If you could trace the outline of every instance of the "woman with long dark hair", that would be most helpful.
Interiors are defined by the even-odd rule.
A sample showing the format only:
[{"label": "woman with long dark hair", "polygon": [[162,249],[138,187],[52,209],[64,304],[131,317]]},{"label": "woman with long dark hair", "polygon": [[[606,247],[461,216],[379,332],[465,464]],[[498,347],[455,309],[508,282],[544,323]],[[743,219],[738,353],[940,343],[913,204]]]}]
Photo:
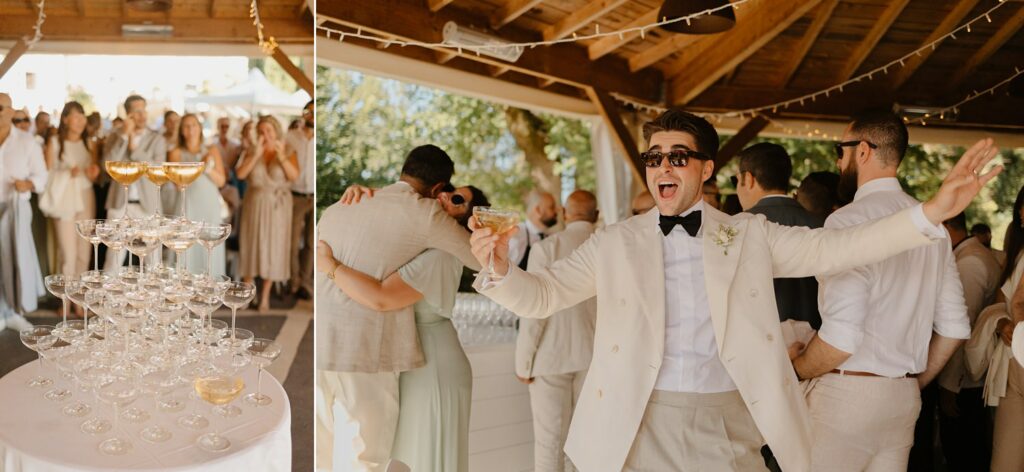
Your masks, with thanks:
[{"label": "woman with long dark hair", "polygon": [[[1022,470],[1024,466],[1024,450],[1020,447],[1024,442],[1024,370],[1022,360],[1010,358],[1006,377],[1005,396],[999,401],[995,416],[991,470],[995,471],[1010,470]],[[1022,287],[1024,267],[1020,260],[1024,243],[1024,186],[1017,195],[1013,210],[1012,219],[1008,227],[1004,241],[1004,249],[1006,253],[1006,264],[1001,277],[1002,286],[998,294],[998,300],[1006,300],[1006,307],[1011,318],[1000,320],[997,325],[996,333],[1009,348],[1012,342],[1013,332],[1017,324],[1024,319],[1024,291]]]},{"label": "woman with long dark hair", "polygon": [[92,252],[89,243],[76,234],[75,221],[95,218],[95,198],[92,187],[99,174],[98,160],[99,148],[87,131],[87,117],[81,104],[74,101],[66,103],[62,111],[57,133],[49,139],[45,147],[46,164],[49,170],[48,184],[40,202],[40,208],[48,216],[53,218],[61,264],[61,273],[68,276],[76,275],[87,270]]}]

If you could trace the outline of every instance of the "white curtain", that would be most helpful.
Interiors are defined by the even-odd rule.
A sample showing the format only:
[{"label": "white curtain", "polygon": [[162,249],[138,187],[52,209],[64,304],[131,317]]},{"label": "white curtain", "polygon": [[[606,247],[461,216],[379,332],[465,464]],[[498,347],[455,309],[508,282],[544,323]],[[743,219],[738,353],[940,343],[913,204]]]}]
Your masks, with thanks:
[{"label": "white curtain", "polygon": [[633,194],[639,190],[633,186],[634,181],[628,160],[623,157],[607,124],[599,117],[594,117],[592,121],[591,132],[592,155],[594,160],[597,174],[597,195],[601,217],[601,222],[606,226],[622,220],[631,216],[631,203]]}]

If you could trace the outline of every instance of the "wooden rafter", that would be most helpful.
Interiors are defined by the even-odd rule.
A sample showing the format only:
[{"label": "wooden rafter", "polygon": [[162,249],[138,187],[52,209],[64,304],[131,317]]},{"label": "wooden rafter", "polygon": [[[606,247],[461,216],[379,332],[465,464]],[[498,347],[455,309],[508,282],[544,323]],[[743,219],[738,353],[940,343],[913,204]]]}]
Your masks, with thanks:
[{"label": "wooden rafter", "polygon": [[295,65],[285,53],[279,48],[275,48],[273,52],[272,57],[293,80],[310,96],[314,96],[314,84],[299,67]]},{"label": "wooden rafter", "polygon": [[835,81],[837,83],[843,82],[851,78],[867,58],[884,35],[899,16],[909,2],[909,0],[893,0],[885,9],[880,17],[874,21],[873,26],[865,37],[849,56],[849,58],[839,71]]},{"label": "wooden rafter", "polygon": [[[586,48],[573,43],[525,49],[517,60],[512,63],[482,54],[478,55],[469,51],[459,57],[478,64],[508,67],[511,76],[519,77],[523,74],[535,78],[540,78],[558,82],[557,86],[583,87],[594,86],[641,100],[656,101],[661,93],[662,76],[656,71],[644,71],[630,75],[625,59],[615,57],[605,57],[595,61],[589,61]],[[316,9],[319,17],[347,28],[361,28],[365,33],[413,41],[440,42],[443,27],[449,20],[461,25],[480,25],[480,18],[454,5],[431,14],[421,0],[378,0],[373,2],[321,2]],[[537,40],[537,32],[525,29],[513,24],[505,26],[500,33],[484,28],[485,33],[510,41],[517,42]],[[489,71],[484,67],[479,67],[477,72],[487,77]]]},{"label": "wooden rafter", "polygon": [[812,12],[813,17],[812,22],[784,66],[780,66],[784,73],[776,85],[783,88],[787,86],[796,72],[830,18],[839,0],[823,0],[821,4]]},{"label": "wooden rafter", "polygon": [[439,49],[434,51],[435,57],[437,64],[445,64],[447,63],[456,57],[458,57],[458,53],[455,52],[448,49]]},{"label": "wooden rafter", "polygon": [[87,17],[86,4],[86,0],[76,0],[75,4],[76,6],[76,10],[77,14],[81,17]]},{"label": "wooden rafter", "polygon": [[564,38],[626,2],[626,0],[591,0],[589,3],[569,15],[556,23],[545,28],[543,32],[543,36],[544,40],[549,41]]},{"label": "wooden rafter", "polygon": [[[635,39],[641,36],[639,31],[626,32],[621,35],[613,35],[602,38],[591,44],[588,48],[588,55],[591,60],[595,60],[603,56],[612,52]],[[641,27],[656,22],[660,6],[650,11],[649,11],[620,29],[627,29]]]},{"label": "wooden rafter", "polygon": [[427,0],[428,7],[431,12],[437,12],[452,2],[454,0]]},{"label": "wooden rafter", "polygon": [[[960,0],[925,40],[921,42],[921,47],[933,42],[956,28],[978,3],[980,0]],[[912,56],[906,61],[904,66],[890,75],[888,87],[894,89],[899,89],[917,70],[930,56],[934,52],[935,48],[925,48],[920,54]]]},{"label": "wooden rafter", "polygon": [[631,72],[635,72],[650,66],[696,42],[706,37],[699,35],[692,35],[676,33],[669,33],[669,36],[655,45],[644,50],[630,57],[629,62]]},{"label": "wooden rafter", "polygon": [[605,91],[587,86],[586,91],[588,96],[597,108],[603,120],[609,127],[624,157],[628,159],[635,177],[639,178],[641,182],[645,181],[646,172],[640,160],[639,149],[635,140],[623,122],[621,108],[618,102]]},{"label": "wooden rafter", "polygon": [[750,142],[755,139],[762,130],[769,124],[768,120],[759,115],[754,117],[749,121],[732,137],[722,145],[717,154],[715,160],[715,171],[723,167],[735,156]]},{"label": "wooden rafter", "polygon": [[494,29],[498,29],[514,20],[524,14],[532,8],[542,2],[542,0],[505,0],[505,2],[494,11],[490,16],[490,26]]},{"label": "wooden rafter", "polygon": [[487,65],[491,77],[498,77],[504,74],[510,70],[508,66],[503,66]]},{"label": "wooden rafter", "polygon": [[1024,4],[985,42],[983,46],[973,53],[970,59],[959,69],[955,72],[947,83],[946,93],[953,91],[982,64],[989,60],[993,54],[997,51],[1024,26]]},{"label": "wooden rafter", "polygon": [[25,39],[19,39],[11,48],[0,63],[0,78],[2,78],[14,65],[21,56],[28,50],[28,46],[24,40]]},{"label": "wooden rafter", "polygon": [[[227,42],[252,44],[255,34],[255,30],[250,19],[171,18],[157,23],[171,25],[174,29],[172,37],[145,40],[151,42]],[[123,18],[91,18],[86,22],[75,16],[59,16],[50,14],[47,18],[44,30],[47,40],[96,41],[125,41],[122,32]],[[262,19],[267,31],[274,35],[278,42],[282,44],[294,43],[308,44],[312,42],[312,24],[292,20]],[[31,30],[38,18],[34,15],[5,16],[0,23],[0,39],[13,39],[22,37]]]},{"label": "wooden rafter", "polygon": [[760,2],[749,8],[736,9],[737,23],[732,29],[725,33],[704,38],[681,51],[679,58],[665,70],[666,75],[673,77],[670,89],[670,94],[673,104],[684,105],[706,90],[727,72],[736,67],[797,20],[818,4],[822,0],[790,0],[784,3],[774,2]]}]

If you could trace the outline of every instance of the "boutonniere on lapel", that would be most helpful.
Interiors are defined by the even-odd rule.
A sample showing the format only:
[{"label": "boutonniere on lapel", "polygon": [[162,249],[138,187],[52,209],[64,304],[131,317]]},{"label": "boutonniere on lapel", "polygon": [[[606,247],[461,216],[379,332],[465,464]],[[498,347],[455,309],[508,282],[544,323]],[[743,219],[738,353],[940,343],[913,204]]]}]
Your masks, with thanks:
[{"label": "boutonniere on lapel", "polygon": [[724,255],[728,255],[728,249],[732,244],[734,239],[738,234],[738,230],[733,226],[723,224],[719,224],[717,230],[711,235],[712,241],[717,246],[722,247],[724,251]]}]

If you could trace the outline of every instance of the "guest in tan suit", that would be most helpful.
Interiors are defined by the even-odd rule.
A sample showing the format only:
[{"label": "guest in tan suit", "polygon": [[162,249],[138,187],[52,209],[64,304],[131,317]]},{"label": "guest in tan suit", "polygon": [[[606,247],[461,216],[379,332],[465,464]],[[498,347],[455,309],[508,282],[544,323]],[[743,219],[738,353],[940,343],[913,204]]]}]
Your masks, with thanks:
[{"label": "guest in tan suit", "polygon": [[[937,382],[939,386],[938,408],[939,412],[939,430],[943,452],[950,470],[966,471],[970,470],[981,471],[988,467],[991,459],[992,423],[984,401],[984,380],[972,380],[967,373],[967,366],[964,354],[965,349],[962,345],[953,355],[939,375]],[[967,313],[973,331],[981,311],[993,303],[998,289],[1001,268],[997,259],[978,237],[968,236],[965,213],[962,213],[944,223],[950,237],[959,278],[962,284]]]},{"label": "guest in tan suit", "polygon": [[[515,354],[516,374],[520,381],[529,384],[534,436],[535,472],[561,472],[566,470],[563,450],[572,414],[591,360],[596,312],[596,300],[591,298],[544,319],[523,318],[520,323]],[[527,271],[533,273],[540,272],[555,262],[568,256],[594,233],[598,214],[596,197],[590,192],[578,189],[567,198],[563,211],[566,226],[564,230],[533,245]]]},{"label": "guest in tan suit", "polygon": [[[719,136],[706,120],[672,108],[644,127],[650,150],[642,154],[649,186],[658,208],[598,232],[572,254],[539,274],[525,273],[507,262],[507,234],[497,235],[473,222],[473,253],[482,262],[493,253],[495,274],[482,273],[476,284],[483,293],[521,316],[544,317],[597,295],[598,309],[593,358],[566,442],[566,453],[581,471],[655,470],[746,471],[766,469],[760,450],[766,439],[783,471],[810,471],[811,423],[783,338],[772,290],[772,277],[797,277],[834,272],[880,260],[946,236],[937,224],[962,210],[999,168],[980,177],[974,173],[996,154],[989,141],[978,144],[963,157],[933,200],[879,221],[840,231],[778,226],[754,215],[727,216],[702,202],[701,185],[712,175]],[[872,251],[849,251],[854,246]]]},{"label": "guest in tan suit", "polygon": [[[326,274],[318,272],[315,276],[316,298],[316,356],[318,381],[317,422],[317,469],[381,471],[390,458],[398,420],[399,373],[423,366],[425,362],[417,334],[412,306],[380,313],[362,306],[343,293]],[[318,239],[328,243],[335,259],[345,266],[380,280],[393,273],[428,248],[437,248],[454,255],[474,271],[481,267],[470,253],[467,230],[447,214],[434,197],[447,186],[454,171],[454,164],[446,153],[434,145],[416,147],[407,156],[399,182],[375,192],[373,198],[356,205],[333,204],[324,211],[318,225]],[[342,463],[343,457],[334,457],[346,454],[356,454],[356,464]],[[356,438],[343,437],[343,432],[356,431]]]}]

